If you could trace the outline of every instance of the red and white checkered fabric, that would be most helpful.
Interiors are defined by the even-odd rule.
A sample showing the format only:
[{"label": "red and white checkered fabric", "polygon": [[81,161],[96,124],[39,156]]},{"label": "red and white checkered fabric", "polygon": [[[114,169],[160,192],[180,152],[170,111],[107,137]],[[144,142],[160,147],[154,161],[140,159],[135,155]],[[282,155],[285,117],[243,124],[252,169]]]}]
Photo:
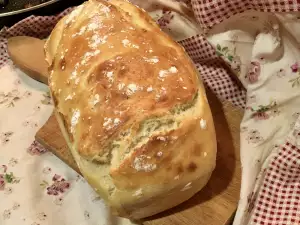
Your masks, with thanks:
[{"label": "red and white checkered fabric", "polygon": [[251,224],[268,225],[296,225],[300,224],[300,148],[295,146],[295,144],[288,141],[281,148],[278,154],[274,158],[265,172],[265,177],[255,203]]},{"label": "red and white checkered fabric", "polygon": [[194,14],[197,20],[203,29],[204,31],[208,31],[213,26],[236,14],[244,12],[247,10],[253,10],[265,12],[291,12],[300,10],[300,5],[298,0],[190,0]]},{"label": "red and white checkered fabric", "polygon": [[230,101],[235,105],[243,108],[245,107],[246,93],[244,89],[242,89],[238,86],[233,78],[234,75],[228,69],[225,62],[216,54],[215,50],[212,46],[206,39],[203,35],[199,34],[190,38],[180,41],[179,42],[185,49],[193,61],[196,66],[204,82],[221,100],[225,100]]}]

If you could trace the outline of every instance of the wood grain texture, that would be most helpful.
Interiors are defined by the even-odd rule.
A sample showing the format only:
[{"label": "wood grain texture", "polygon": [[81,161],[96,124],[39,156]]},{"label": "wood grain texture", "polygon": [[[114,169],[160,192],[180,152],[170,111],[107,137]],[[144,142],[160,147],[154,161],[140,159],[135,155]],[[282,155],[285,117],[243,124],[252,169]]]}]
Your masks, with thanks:
[{"label": "wood grain texture", "polygon": [[8,39],[7,47],[7,51],[9,55],[11,60],[25,73],[32,78],[47,85],[48,83],[48,67],[44,58],[44,47],[45,41],[40,39],[26,36],[16,36]]},{"label": "wood grain texture", "polygon": [[[216,129],[218,146],[217,165],[209,182],[206,187],[192,198],[184,203],[176,207],[157,215],[143,221],[143,225],[222,225],[229,224],[236,209],[239,197],[241,169],[239,151],[239,137],[240,123],[244,112],[234,107],[229,103],[225,103],[221,104],[215,96],[207,89],[208,98],[214,119]],[[58,125],[54,116],[52,115],[47,122],[39,131],[36,136],[36,140],[42,144],[59,158],[80,174],[76,164],[60,132]]]}]

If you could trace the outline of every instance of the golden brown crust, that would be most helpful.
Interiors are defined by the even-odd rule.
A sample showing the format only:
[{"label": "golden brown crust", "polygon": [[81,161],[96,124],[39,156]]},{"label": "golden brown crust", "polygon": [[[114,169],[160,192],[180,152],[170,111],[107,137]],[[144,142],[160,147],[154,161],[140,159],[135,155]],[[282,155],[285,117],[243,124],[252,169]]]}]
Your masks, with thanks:
[{"label": "golden brown crust", "polygon": [[[69,131],[70,135],[82,140],[76,147],[82,156],[92,158],[97,154],[101,155],[106,153],[100,151],[104,146],[108,146],[111,139],[115,137],[122,128],[133,121],[138,124],[150,116],[160,113],[166,113],[176,105],[192,100],[198,88],[198,81],[195,73],[191,73],[191,64],[181,64],[186,56],[182,49],[163,45],[161,39],[166,38],[170,41],[168,37],[154,35],[160,30],[156,27],[149,30],[135,25],[130,16],[124,17],[119,9],[102,1],[90,1],[99,9],[85,16],[80,16],[80,21],[75,18],[74,22],[66,23],[59,45],[59,49],[52,63],[53,67],[49,82],[54,96],[59,96],[59,99],[64,99],[62,104],[56,101],[70,127]],[[91,121],[98,120],[98,126],[90,126]],[[71,126],[72,116],[74,121],[78,120],[76,125]],[[76,105],[76,111],[69,111],[72,107]],[[86,92],[82,94],[82,86]],[[75,134],[72,130],[80,131]],[[140,112],[138,118],[136,112]]]},{"label": "golden brown crust", "polygon": [[183,126],[164,135],[157,135],[150,137],[150,140],[144,145],[134,151],[129,157],[122,161],[122,163],[118,168],[112,168],[111,175],[117,188],[134,189],[144,185],[155,185],[160,184],[164,185],[176,182],[182,178],[182,176],[189,177],[194,177],[205,172],[207,162],[211,163],[211,157],[214,157],[210,150],[215,148],[215,142],[207,141],[213,139],[215,134],[213,129],[202,129],[200,125],[200,120],[205,119],[206,123],[210,125],[213,123],[208,111],[207,114],[203,114],[202,118],[193,118],[188,121],[185,121]]},{"label": "golden brown crust", "polygon": [[[50,73],[49,84],[59,123],[73,155],[86,179],[119,214],[131,218],[140,218],[154,214],[185,201],[204,186],[215,166],[216,144],[214,126],[202,83],[198,79],[197,72],[181,46],[164,34],[149,16],[140,9],[123,0],[89,0],[59,22],[45,45],[45,51]],[[168,202],[159,205],[158,197]],[[182,197],[170,201],[177,195]]]}]

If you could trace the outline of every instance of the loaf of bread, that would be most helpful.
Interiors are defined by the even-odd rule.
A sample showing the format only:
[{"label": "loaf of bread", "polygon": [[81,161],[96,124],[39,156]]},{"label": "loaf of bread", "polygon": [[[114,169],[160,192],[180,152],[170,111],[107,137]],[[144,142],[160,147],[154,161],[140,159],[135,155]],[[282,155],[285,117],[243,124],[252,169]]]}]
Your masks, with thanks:
[{"label": "loaf of bread", "polygon": [[124,0],[89,0],[61,19],[52,32],[45,45],[46,60],[49,65],[49,85],[60,127],[81,172],[88,182],[106,202],[117,215],[133,219],[145,218],[175,206],[190,198],[206,185],[215,167],[216,155],[216,139],[213,121],[203,85],[199,79],[196,69],[182,47],[161,31],[157,25],[145,11]]}]

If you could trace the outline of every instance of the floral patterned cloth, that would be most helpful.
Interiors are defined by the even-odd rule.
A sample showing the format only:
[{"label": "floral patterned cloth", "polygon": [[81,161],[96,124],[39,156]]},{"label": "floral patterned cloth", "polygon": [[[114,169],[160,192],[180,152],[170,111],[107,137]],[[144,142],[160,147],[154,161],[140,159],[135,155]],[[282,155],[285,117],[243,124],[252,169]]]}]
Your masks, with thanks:
[{"label": "floral patterned cloth", "polygon": [[[299,146],[296,139],[300,136],[296,127],[299,122],[300,88],[299,66],[300,54],[300,39],[298,34],[300,26],[300,13],[284,13],[278,14],[249,11],[234,16],[213,28],[208,35],[208,39],[215,47],[219,56],[226,61],[247,89],[247,102],[244,116],[241,126],[241,159],[243,167],[241,197],[238,210],[235,219],[235,225],[246,224],[300,224],[300,208],[298,204],[294,204],[295,200],[300,198],[300,181]],[[275,170],[279,173],[276,177]],[[280,164],[277,158],[281,158]],[[295,163],[291,166],[291,161]]]},{"label": "floral patterned cloth", "polygon": [[[299,22],[300,14],[292,11],[299,11],[300,6],[297,1],[276,0],[272,1],[255,0],[251,1],[199,0],[170,1],[152,0],[131,0],[148,11],[161,27],[183,46],[194,62],[205,84],[222,100],[227,100],[244,109],[245,113],[241,126],[241,143],[242,183],[239,206],[233,225],[267,224],[274,225],[300,224],[300,140],[299,100],[300,88],[300,67]],[[26,34],[39,37],[46,37],[56,22],[67,11],[58,16],[48,17],[31,17],[21,22],[12,28],[3,30],[0,34],[0,75],[2,79],[0,85],[0,163],[0,224],[8,225],[21,224],[108,224],[106,207],[81,177],[37,143],[31,144],[35,133],[51,114],[52,108],[46,87],[28,78],[11,64],[5,51],[7,37]],[[236,84],[237,77],[247,90],[247,93]],[[123,220],[120,224],[130,222]]]}]

